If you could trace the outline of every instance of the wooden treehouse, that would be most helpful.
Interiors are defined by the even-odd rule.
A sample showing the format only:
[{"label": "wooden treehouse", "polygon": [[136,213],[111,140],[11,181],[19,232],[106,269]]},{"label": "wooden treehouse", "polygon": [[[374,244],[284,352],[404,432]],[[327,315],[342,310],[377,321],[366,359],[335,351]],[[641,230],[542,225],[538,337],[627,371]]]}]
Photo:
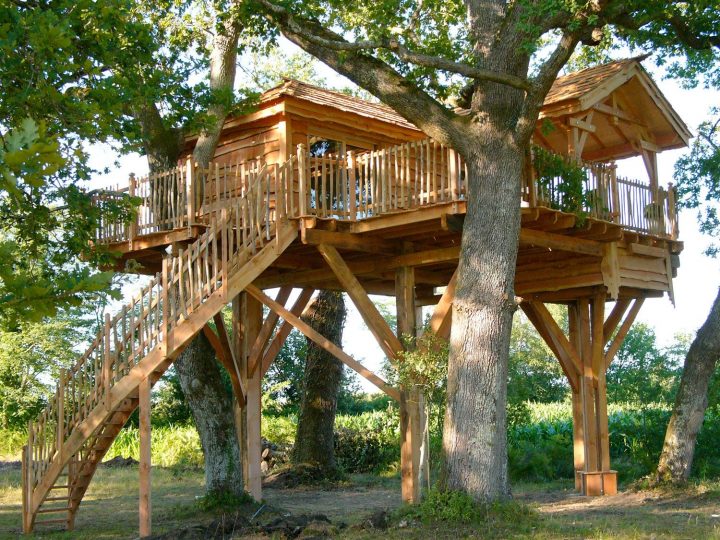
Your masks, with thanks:
[{"label": "wooden treehouse", "polygon": [[[140,534],[150,532],[150,394],[152,386],[199,331],[208,336],[231,378],[243,425],[243,467],[247,492],[261,499],[260,395],[262,378],[293,326],[400,403],[402,499],[416,502],[428,472],[422,395],[393,387],[309,327],[299,318],[317,288],[347,291],[385,354],[395,362],[403,345],[378,312],[368,294],[396,297],[399,334],[418,334],[418,307],[433,306],[432,331],[443,337],[449,336],[455,276],[466,209],[465,164],[453,150],[435,142],[387,107],[290,80],[263,94],[257,112],[227,120],[214,162],[204,169],[185,159],[175,169],[141,178],[130,177],[127,187],[98,195],[96,204],[131,194],[142,201],[132,224],[107,222],[97,232],[97,241],[120,253],[116,269],[122,271],[127,260],[137,260],[153,279],[115,315],[106,314],[104,327],[72,368],[63,372],[46,410],[29,427],[29,440],[23,456],[23,523],[26,533],[39,525],[60,524],[72,529],[78,507],[100,461],[132,412],[141,408]],[[519,204],[522,218],[515,288],[525,312],[558,359],[572,387],[576,488],[587,496],[616,493],[616,476],[609,459],[605,373],[645,299],[671,293],[680,251],[674,189],[659,186],[656,153],[687,145],[690,133],[637,60],[631,58],[558,78],[546,100],[534,140],[537,147],[566,157],[575,171],[582,169],[582,196],[571,201],[562,178],[528,167]],[[618,177],[614,160],[641,155],[648,172],[645,181]],[[547,302],[567,305],[570,332],[566,335],[546,308]],[[232,329],[227,329],[218,313],[230,302],[233,307]],[[288,302],[292,289],[301,289],[295,301]],[[189,156],[195,141],[186,141]]]}]

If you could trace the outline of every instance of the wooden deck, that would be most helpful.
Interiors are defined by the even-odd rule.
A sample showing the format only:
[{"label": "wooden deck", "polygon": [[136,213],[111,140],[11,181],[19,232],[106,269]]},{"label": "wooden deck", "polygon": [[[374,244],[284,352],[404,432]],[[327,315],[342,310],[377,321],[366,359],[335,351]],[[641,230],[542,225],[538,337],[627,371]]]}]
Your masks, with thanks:
[{"label": "wooden deck", "polygon": [[[253,185],[269,203],[264,211],[290,219],[299,232],[299,238],[254,283],[262,289],[284,286],[343,289],[314,247],[322,243],[336,246],[369,293],[395,295],[395,269],[401,266],[414,266],[418,301],[430,304],[438,299],[433,289],[447,285],[457,266],[465,213],[465,165],[454,151],[427,139],[364,154],[314,158],[303,147],[283,166],[256,161],[230,166],[213,165],[204,169],[187,165],[170,172],[138,180],[132,178],[127,193],[142,200],[136,223],[108,223],[98,231],[99,241],[120,255],[114,268],[122,271],[130,259],[138,262],[142,273],[156,274],[169,247],[180,250],[196,239],[213,220],[220,221],[223,207],[231,207]],[[679,264],[677,254],[683,249],[678,234],[673,187],[653,193],[649,186],[615,177],[613,166],[588,166],[585,189],[601,196],[602,202],[575,214],[556,209],[563,204],[557,183],[540,187],[531,175],[526,179],[521,202],[522,225],[515,287],[517,295],[552,301],[563,301],[605,286],[610,297],[672,294],[672,278]],[[198,181],[204,185],[203,197],[193,197]],[[649,205],[662,211],[658,217],[643,211]],[[122,196],[122,190],[110,196]]]}]

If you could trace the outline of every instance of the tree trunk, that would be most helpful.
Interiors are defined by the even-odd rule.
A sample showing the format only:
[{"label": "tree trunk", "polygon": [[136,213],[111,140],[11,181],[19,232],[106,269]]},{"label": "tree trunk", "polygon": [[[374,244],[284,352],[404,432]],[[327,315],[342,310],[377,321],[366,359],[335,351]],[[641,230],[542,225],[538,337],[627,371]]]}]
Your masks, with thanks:
[{"label": "tree trunk", "polygon": [[189,405],[199,434],[205,461],[205,470],[206,492],[211,493],[230,493],[240,496],[243,492],[243,483],[241,459],[233,413],[233,403],[222,382],[214,351],[206,337],[201,332],[188,346],[175,363],[176,369],[182,390]]},{"label": "tree trunk", "polygon": [[516,308],[513,289],[520,222],[520,182],[525,155],[520,147],[488,126],[486,133],[465,158],[468,166],[468,206],[462,238],[457,287],[453,306],[448,373],[447,406],[443,433],[444,467],[442,482],[446,489],[463,491],[480,500],[501,499],[509,495],[507,464],[506,415],[508,354],[513,314]]},{"label": "tree trunk", "polygon": [[[201,332],[179,356],[175,363],[181,387],[192,412],[202,445],[205,461],[206,491],[211,492],[227,492],[237,494],[243,493],[243,478],[240,452],[232,400],[228,396],[223,385],[220,368],[215,358],[215,353]],[[213,157],[224,121],[230,108],[236,69],[237,50],[240,27],[235,17],[227,20],[215,30],[210,58],[210,87],[216,94],[216,100],[209,107],[207,112],[213,119],[212,125],[201,133],[192,156],[204,167]],[[175,166],[180,155],[183,140],[181,130],[167,128],[156,104],[150,103],[136,110],[135,116],[142,128],[144,143],[151,173]],[[202,197],[202,186],[198,186],[197,197]]]},{"label": "tree trunk", "polygon": [[681,380],[672,415],[667,428],[662,452],[660,458],[656,477],[658,481],[685,482],[690,475],[697,436],[702,424],[707,406],[707,396],[709,384],[720,356],[720,290],[705,322],[699,330],[687,354]]},{"label": "tree trunk", "polygon": [[[304,389],[298,423],[296,440],[292,455],[293,464],[309,464],[318,468],[325,477],[333,477],[337,468],[334,453],[334,422],[338,396],[343,374],[343,363],[308,339],[304,376]],[[310,306],[307,321],[314,329],[338,346],[342,346],[342,336],[346,315],[343,293],[321,290]]]}]

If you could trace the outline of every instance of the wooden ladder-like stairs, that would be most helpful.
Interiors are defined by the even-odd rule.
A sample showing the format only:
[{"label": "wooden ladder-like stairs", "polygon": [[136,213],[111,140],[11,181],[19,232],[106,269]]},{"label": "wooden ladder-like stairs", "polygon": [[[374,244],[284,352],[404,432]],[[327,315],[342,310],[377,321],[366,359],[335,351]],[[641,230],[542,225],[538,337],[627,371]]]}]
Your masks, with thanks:
[{"label": "wooden ladder-like stairs", "polygon": [[298,237],[297,223],[271,207],[270,178],[260,177],[243,196],[231,201],[198,239],[176,255],[163,260],[163,270],[112,318],[108,315],[95,340],[71,370],[63,370],[54,396],[38,419],[29,425],[29,441],[23,452],[23,530],[28,533],[38,526],[63,525],[69,530],[73,528],[76,513],[98,466],[139,402],[138,396],[140,383],[148,377],[153,385],[170,366],[185,346],[227,303],[255,280]]}]

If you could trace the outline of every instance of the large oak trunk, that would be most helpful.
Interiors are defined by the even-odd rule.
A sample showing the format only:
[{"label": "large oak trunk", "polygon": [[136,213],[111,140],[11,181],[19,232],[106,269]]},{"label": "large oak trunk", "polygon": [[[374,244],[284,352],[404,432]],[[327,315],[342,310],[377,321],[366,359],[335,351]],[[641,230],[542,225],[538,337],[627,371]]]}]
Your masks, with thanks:
[{"label": "large oak trunk", "polygon": [[199,434],[205,461],[205,470],[206,492],[211,493],[231,493],[239,496],[244,491],[241,460],[233,411],[233,401],[223,384],[212,346],[201,332],[188,346],[175,363],[181,387],[192,413]]},{"label": "large oak trunk", "polygon": [[453,306],[448,375],[448,399],[443,438],[445,465],[443,479],[446,489],[465,491],[478,499],[497,499],[509,496],[506,431],[507,363],[513,313],[516,308],[513,290],[520,219],[520,183],[523,166],[523,151],[513,142],[487,127],[487,133],[481,136],[465,157],[468,165],[468,207],[462,239],[457,286]]},{"label": "large oak trunk", "polygon": [[681,380],[672,415],[667,428],[662,452],[660,458],[657,473],[657,480],[680,482],[686,481],[690,475],[697,436],[702,424],[707,406],[707,396],[709,384],[720,356],[720,289],[705,323],[698,332],[687,354]]},{"label": "large oak trunk", "polygon": [[[308,464],[318,468],[320,473],[327,477],[333,476],[337,469],[334,452],[334,423],[338,396],[343,374],[343,366],[340,361],[308,339],[304,376],[304,389],[298,423],[296,440],[292,455],[293,464]],[[342,346],[342,336],[346,315],[343,293],[323,290],[319,292],[310,307],[306,319],[313,328],[338,346]]]}]

